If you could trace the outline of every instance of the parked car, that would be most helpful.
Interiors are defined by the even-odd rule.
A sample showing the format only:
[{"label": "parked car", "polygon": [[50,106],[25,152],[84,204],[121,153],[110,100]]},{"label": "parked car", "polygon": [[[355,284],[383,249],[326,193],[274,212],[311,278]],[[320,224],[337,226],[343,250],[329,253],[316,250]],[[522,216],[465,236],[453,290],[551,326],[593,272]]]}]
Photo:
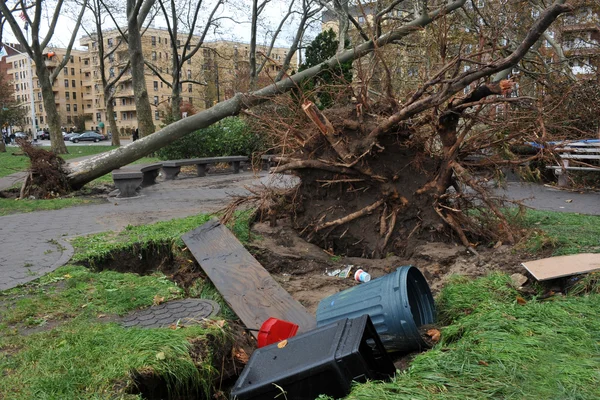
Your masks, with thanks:
[{"label": "parked car", "polygon": [[28,139],[28,135],[24,132],[15,132],[15,138],[18,139]]},{"label": "parked car", "polygon": [[38,134],[38,139],[45,140],[49,140],[50,138],[50,132],[43,131],[39,131]]},{"label": "parked car", "polygon": [[98,133],[90,131],[91,132],[85,132],[77,136],[71,137],[70,140],[74,143],[76,143],[80,141],[91,141],[98,142],[102,140],[106,140],[106,138],[102,135]]},{"label": "parked car", "polygon": [[65,134],[64,133],[63,138],[65,141],[69,141],[72,138],[81,134],[79,133],[72,132],[72,133]]}]

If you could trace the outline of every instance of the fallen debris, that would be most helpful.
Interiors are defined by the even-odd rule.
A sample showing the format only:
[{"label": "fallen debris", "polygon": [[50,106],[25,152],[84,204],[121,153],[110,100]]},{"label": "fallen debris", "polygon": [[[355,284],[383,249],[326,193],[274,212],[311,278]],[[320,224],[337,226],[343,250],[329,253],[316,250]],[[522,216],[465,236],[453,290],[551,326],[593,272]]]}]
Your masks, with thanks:
[{"label": "fallen debris", "polygon": [[541,281],[590,272],[600,269],[600,253],[583,253],[581,254],[553,257],[532,261],[525,262],[521,265],[530,272],[536,280]]},{"label": "fallen debris", "polygon": [[[269,273],[244,247],[228,229],[217,220],[213,219],[181,237],[202,268],[229,305],[246,327],[255,329],[263,324],[267,319],[271,317],[295,323],[299,326],[299,332],[305,332],[316,327],[316,318],[312,315],[274,280]],[[252,334],[257,338],[258,332],[253,329]]]}]

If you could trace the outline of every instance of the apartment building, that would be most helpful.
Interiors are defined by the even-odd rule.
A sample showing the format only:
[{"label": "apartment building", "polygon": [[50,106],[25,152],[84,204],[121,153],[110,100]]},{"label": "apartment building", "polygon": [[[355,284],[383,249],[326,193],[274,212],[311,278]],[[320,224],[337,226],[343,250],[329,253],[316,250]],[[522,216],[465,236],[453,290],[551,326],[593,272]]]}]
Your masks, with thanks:
[{"label": "apartment building", "polygon": [[[205,43],[183,66],[180,76],[180,96],[187,109],[191,107],[199,111],[231,97],[237,92],[249,90],[249,44],[222,40]],[[80,46],[85,50],[72,50],[70,59],[58,76],[53,86],[57,108],[61,119],[61,125],[68,129],[73,128],[108,131],[109,127],[101,75],[97,39],[87,35],[80,38]],[[167,83],[172,82],[172,50],[168,30],[159,28],[147,28],[142,38],[142,46],[145,59],[151,66],[145,69],[147,90],[154,113],[155,124],[158,129],[170,106],[172,90]],[[48,127],[40,86],[33,66],[31,77],[26,54],[14,54],[6,58],[7,73],[15,88],[14,96],[29,112],[31,104],[29,86],[33,81],[34,95],[35,125],[28,116],[26,125],[20,128],[34,131]],[[113,90],[114,117],[121,135],[127,135],[138,126],[131,73],[125,70]],[[114,29],[103,31],[106,58],[104,62],[108,79],[116,77],[127,67],[129,58],[127,47],[118,30]],[[283,61],[287,55],[288,48],[277,47],[272,49],[259,78],[259,84],[270,83],[280,69]],[[64,58],[66,50],[59,48],[46,49],[45,66],[53,71]],[[262,64],[269,49],[264,46],[258,46],[257,63]],[[198,37],[193,37],[186,50],[191,51],[197,42]],[[178,46],[185,46],[187,35],[180,35]],[[289,70],[297,70],[297,63],[294,57]]]},{"label": "apartment building", "polygon": [[[182,103],[199,111],[231,97],[237,92],[247,90],[249,57],[249,44],[222,40],[208,42],[183,64],[180,73],[180,94]],[[141,40],[145,61],[152,65],[145,70],[147,90],[154,113],[155,125],[159,126],[170,106],[172,91],[169,85],[172,81],[172,63],[173,51],[168,30],[157,28],[147,28]],[[80,38],[80,45],[88,49],[82,63],[84,112],[86,120],[86,129],[93,129],[108,119],[99,67],[98,45],[94,37],[87,36]],[[126,135],[138,125],[131,74],[126,70],[115,87],[113,96],[114,116],[121,134]],[[103,32],[105,49],[105,53],[112,53],[104,60],[108,78],[116,77],[126,68],[129,58],[126,44],[122,41],[119,31],[115,29]],[[263,76],[279,70],[288,50],[287,48],[273,48],[270,59],[265,66]],[[188,35],[180,35],[176,45],[180,48],[185,45]],[[193,36],[186,50],[191,52],[199,39]],[[260,45],[257,50],[262,54],[266,54],[268,49]],[[290,68],[297,69],[297,63],[293,62]]]},{"label": "apartment building", "polygon": [[[48,127],[47,117],[43,101],[40,83],[35,73],[35,65],[33,61],[30,68],[27,54],[19,53],[7,57],[6,61],[8,65],[7,74],[11,79],[14,86],[14,95],[17,102],[23,105],[27,111],[26,125],[20,128],[26,131],[34,132]],[[77,125],[82,117],[83,105],[83,99],[81,65],[85,52],[72,49],[70,58],[64,68],[59,73],[53,84],[53,90],[57,109],[61,118],[61,125],[67,128]],[[46,52],[44,61],[46,66],[52,74],[66,55],[66,49],[53,49]],[[32,124],[30,111],[32,103],[35,111],[36,121]],[[33,85],[33,102],[31,98],[30,85]]]}]

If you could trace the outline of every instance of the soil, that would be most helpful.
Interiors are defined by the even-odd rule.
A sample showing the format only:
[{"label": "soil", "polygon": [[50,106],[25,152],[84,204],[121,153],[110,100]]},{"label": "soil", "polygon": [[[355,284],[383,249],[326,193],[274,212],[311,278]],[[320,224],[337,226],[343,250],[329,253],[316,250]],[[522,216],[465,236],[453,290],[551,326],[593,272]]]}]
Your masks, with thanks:
[{"label": "soil", "polygon": [[[477,249],[479,255],[474,255],[463,246],[441,242],[422,242],[413,249],[410,257],[389,256],[382,259],[373,259],[337,256],[301,239],[293,228],[289,220],[278,220],[277,227],[272,227],[265,223],[254,224],[252,231],[258,237],[248,246],[255,257],[288,292],[311,312],[315,313],[319,302],[324,298],[340,291],[361,284],[353,280],[354,272],[359,268],[369,273],[373,279],[389,273],[399,266],[408,265],[415,266],[423,273],[435,296],[453,274],[471,277],[477,277],[485,275],[492,271],[502,271],[508,273],[527,273],[519,264],[532,256],[507,246],[500,246],[494,249]],[[348,278],[331,277],[326,273],[353,264],[352,272]]]}]

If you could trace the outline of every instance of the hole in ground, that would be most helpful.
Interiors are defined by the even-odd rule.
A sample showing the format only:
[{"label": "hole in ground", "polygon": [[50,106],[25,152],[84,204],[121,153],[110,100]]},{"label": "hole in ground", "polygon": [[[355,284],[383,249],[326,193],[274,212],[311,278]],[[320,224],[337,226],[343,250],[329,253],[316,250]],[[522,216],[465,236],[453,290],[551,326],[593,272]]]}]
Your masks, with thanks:
[{"label": "hole in ground", "polygon": [[[227,399],[231,388],[234,384],[256,346],[255,340],[240,324],[232,320],[236,315],[224,311],[228,333],[218,339],[211,335],[191,339],[190,354],[195,364],[200,371],[210,370],[215,371],[211,379],[206,382],[196,382],[192,379],[179,381],[178,377],[161,374],[150,368],[130,371],[130,376],[133,383],[124,390],[128,393],[141,395],[143,399],[154,400],[162,399],[175,400],[212,399]],[[128,272],[143,275],[148,275],[159,270],[184,290],[186,297],[198,297],[209,282],[199,265],[188,251],[184,251],[170,244],[155,244],[144,247],[136,244],[129,249],[123,249],[109,253],[105,258],[81,262],[88,267],[97,271],[110,270],[124,273]],[[222,303],[222,314],[224,308]]]}]

